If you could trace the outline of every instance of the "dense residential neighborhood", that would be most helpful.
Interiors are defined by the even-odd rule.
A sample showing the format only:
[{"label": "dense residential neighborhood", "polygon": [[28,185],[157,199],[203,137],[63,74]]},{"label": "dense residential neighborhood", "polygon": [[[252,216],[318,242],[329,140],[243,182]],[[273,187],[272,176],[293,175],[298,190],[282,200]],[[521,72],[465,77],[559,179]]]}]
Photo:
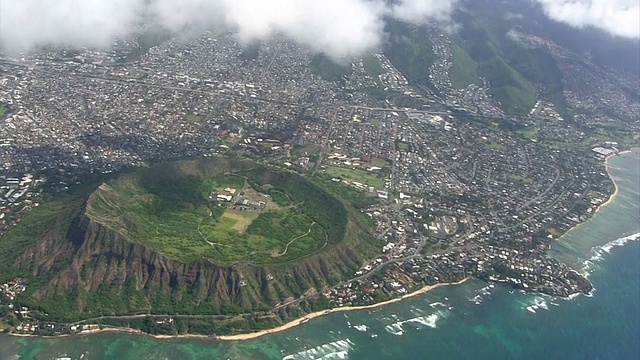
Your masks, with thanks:
[{"label": "dense residential neighborhood", "polygon": [[[600,125],[623,126],[636,133],[640,130],[639,122],[624,122],[639,112],[639,105],[606,84],[610,81],[638,82],[615,73],[588,73],[568,60],[564,80],[570,104],[583,110],[569,124],[549,100],[540,97],[527,116],[508,116],[488,94],[489,82],[455,88],[449,77],[452,66],[451,43],[434,29],[430,36],[437,59],[428,71],[435,90],[415,87],[382,52],[342,65],[350,70],[333,80],[326,79],[329,65],[314,68],[318,55],[281,37],[273,37],[254,50],[238,45],[233,36],[207,33],[190,42],[171,40],[157,45],[138,58],[127,58],[137,44],[120,41],[112,51],[58,51],[1,60],[0,99],[5,111],[0,120],[0,236],[12,229],[29,211],[54,194],[65,193],[92,178],[136,166],[182,158],[239,155],[357,192],[366,200],[360,209],[373,224],[373,236],[382,242],[378,256],[364,264],[349,281],[279,304],[276,309],[327,299],[331,307],[366,305],[396,297],[430,284],[459,281],[469,277],[508,284],[519,289],[562,296],[591,291],[591,285],[574,270],[546,255],[554,240],[579,223],[588,219],[613,191],[613,184],[606,172],[603,158],[636,144],[602,136],[594,130]],[[25,307],[13,312],[21,333],[82,332],[83,325],[37,323]],[[246,212],[261,211],[265,204],[246,199],[230,190],[209,196]],[[0,303],[13,309],[15,297],[28,285],[16,279],[0,286]],[[550,46],[561,60],[567,58],[560,48],[516,32],[512,36],[528,46]],[[599,91],[584,91],[580,84],[586,77]],[[600,103],[616,109],[617,113],[600,112]]]}]

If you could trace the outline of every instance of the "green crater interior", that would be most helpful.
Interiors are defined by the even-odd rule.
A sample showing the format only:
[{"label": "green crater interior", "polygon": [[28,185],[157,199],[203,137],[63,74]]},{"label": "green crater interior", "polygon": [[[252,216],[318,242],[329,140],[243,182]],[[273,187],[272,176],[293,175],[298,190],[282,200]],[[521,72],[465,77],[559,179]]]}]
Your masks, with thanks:
[{"label": "green crater interior", "polygon": [[93,219],[135,241],[142,243],[173,259],[189,262],[204,258],[219,264],[274,264],[295,261],[320,251],[341,241],[344,237],[348,214],[343,204],[323,189],[296,174],[271,170],[254,163],[233,164],[228,160],[212,160],[184,161],[156,166],[123,176],[102,185],[91,197],[87,207],[87,214]]}]

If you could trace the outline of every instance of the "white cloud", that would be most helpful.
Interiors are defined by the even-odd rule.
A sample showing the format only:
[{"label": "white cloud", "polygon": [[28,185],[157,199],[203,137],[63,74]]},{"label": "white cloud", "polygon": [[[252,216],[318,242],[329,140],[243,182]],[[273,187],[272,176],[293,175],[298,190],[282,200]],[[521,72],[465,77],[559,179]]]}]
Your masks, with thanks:
[{"label": "white cloud", "polygon": [[542,6],[547,16],[557,21],[566,23],[572,26],[581,28],[589,26],[601,29],[606,31],[613,35],[627,38],[640,39],[640,3],[636,0],[537,0]]},{"label": "white cloud", "polygon": [[415,23],[421,23],[431,18],[438,20],[448,20],[454,6],[457,1],[455,0],[434,0],[430,1],[408,0],[403,0],[392,6],[393,16],[399,19]]},{"label": "white cloud", "polygon": [[391,5],[385,0],[145,0],[10,0],[2,2],[0,37],[5,49],[23,50],[49,43],[65,45],[107,47],[114,38],[130,35],[136,26],[150,15],[164,26],[174,31],[216,25],[227,26],[236,30],[240,39],[246,41],[260,39],[275,33],[282,33],[294,40],[335,57],[350,56],[378,47],[383,39],[383,20],[386,15],[417,23],[432,19],[444,20],[450,15],[456,0],[400,0]]},{"label": "white cloud", "polygon": [[22,49],[45,44],[76,44],[82,46],[92,45],[104,47],[109,45],[114,37],[126,35],[133,27],[138,19],[143,8],[141,2],[125,0],[94,1],[80,0],[28,0],[26,1],[2,1],[0,37],[5,47],[18,49]]},{"label": "white cloud", "polygon": [[[381,3],[363,0],[273,0],[269,1],[249,0],[221,0],[210,2],[201,8],[200,14],[207,14],[204,19],[200,19],[201,23],[222,23],[236,30],[240,39],[246,41],[260,39],[274,33],[283,33],[296,41],[333,56],[352,55],[378,46],[383,26],[381,17],[385,10]],[[173,30],[178,30],[196,19],[199,15],[193,13],[197,3],[202,3],[202,0],[187,0],[181,2],[179,8],[183,11],[177,21],[174,13],[163,9],[175,7],[174,0],[159,0],[157,12],[162,24],[169,24]]]}]

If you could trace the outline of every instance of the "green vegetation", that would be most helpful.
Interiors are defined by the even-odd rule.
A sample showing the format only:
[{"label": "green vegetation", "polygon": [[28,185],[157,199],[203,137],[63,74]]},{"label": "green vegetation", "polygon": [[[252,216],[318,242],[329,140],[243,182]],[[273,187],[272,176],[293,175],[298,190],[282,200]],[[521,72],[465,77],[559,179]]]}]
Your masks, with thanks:
[{"label": "green vegetation", "polygon": [[325,173],[317,173],[314,177],[314,181],[322,186],[336,196],[344,200],[357,209],[363,209],[379,203],[379,199],[374,195],[367,195],[363,190],[358,190],[343,183],[332,181],[332,176]]},{"label": "green vegetation", "polygon": [[[79,220],[86,198],[97,187],[100,182],[108,180],[112,175],[92,179],[85,184],[70,188],[69,191],[53,195],[46,195],[41,204],[22,217],[20,222],[10,231],[0,238],[0,283],[18,277],[26,281],[29,285],[27,290],[17,303],[35,309],[51,304],[52,316],[57,314],[61,317],[80,317],[78,305],[72,300],[67,303],[60,303],[69,299],[81,290],[76,289],[72,294],[57,294],[53,298],[43,301],[35,296],[37,291],[49,285],[56,272],[71,265],[73,259],[71,255],[64,257],[54,257],[55,261],[49,264],[51,271],[42,272],[35,276],[32,268],[33,256],[39,251],[34,247],[39,242],[43,241],[50,246],[52,239],[68,238],[73,247],[81,245],[72,228],[83,226]],[[51,248],[44,253],[39,253],[39,257],[50,256]],[[115,300],[123,298],[120,293]]]},{"label": "green vegetation", "polygon": [[491,84],[490,95],[501,104],[502,109],[508,113],[516,115],[526,115],[534,105],[538,96],[536,89],[533,84],[542,84],[545,90],[541,95],[550,100],[564,119],[572,119],[572,114],[566,103],[562,82],[562,74],[555,59],[543,49],[533,49],[522,46],[508,36],[509,25],[503,21],[495,18],[496,14],[484,13],[479,14],[464,14],[460,20],[470,25],[464,27],[458,35],[456,42],[451,48],[454,55],[454,68],[457,62],[461,64],[460,69],[451,72],[451,79],[454,86],[470,81],[473,75],[473,70],[468,73],[461,71],[474,65],[467,60],[472,59],[477,65],[477,74],[485,77]]},{"label": "green vegetation", "polygon": [[243,60],[248,61],[254,60],[258,58],[260,51],[261,46],[260,42],[255,42],[245,46],[242,50],[240,56]]},{"label": "green vegetation", "polygon": [[414,28],[404,23],[394,20],[388,21],[386,30],[390,35],[390,41],[384,53],[394,66],[406,76],[409,81],[427,86],[435,90],[429,78],[430,73],[429,69],[437,57],[433,51],[428,32],[425,27]]},{"label": "green vegetation", "polygon": [[205,116],[202,115],[190,114],[186,116],[186,121],[192,123],[200,123],[204,120]]},{"label": "green vegetation", "polygon": [[[369,232],[373,225],[371,219],[355,209],[375,204],[378,199],[339,183],[334,183],[324,174],[307,179],[293,173],[267,168],[246,160],[223,158],[210,158],[157,165],[101,179],[48,200],[24,217],[20,223],[0,240],[0,279],[23,278],[29,286],[18,304],[47,313],[46,320],[67,322],[107,315],[154,314],[173,314],[174,327],[148,319],[106,319],[99,322],[137,328],[156,333],[233,333],[271,327],[296,314],[283,314],[261,317],[258,312],[270,310],[276,302],[292,296],[297,297],[316,284],[336,284],[352,275],[365,258],[374,257],[381,244]],[[271,198],[261,211],[242,211],[221,201],[210,201],[210,194],[223,192],[228,188],[235,188],[237,194],[251,200]],[[33,260],[34,246],[52,251]],[[92,255],[78,254],[77,250],[88,247],[92,249]],[[168,269],[172,272],[168,282],[161,273]],[[184,263],[184,267],[164,258],[160,254]],[[264,283],[265,272],[274,276],[268,283]],[[68,271],[79,274],[77,278],[69,278]],[[103,276],[117,276],[109,281],[102,281]],[[187,269],[200,269],[196,275]],[[208,264],[203,258],[220,265]],[[218,274],[230,277],[217,279]]]},{"label": "green vegetation", "polygon": [[152,48],[163,43],[171,38],[171,33],[167,30],[159,26],[151,26],[142,33],[137,36],[137,42],[138,46],[126,55],[124,62],[134,62],[139,60],[143,56]]},{"label": "green vegetation", "polygon": [[[96,177],[82,185],[71,187],[68,191],[53,195],[45,194],[43,200],[39,206],[34,206],[32,210],[22,216],[16,226],[0,238],[0,282],[17,276],[25,277],[24,268],[25,264],[18,263],[16,259],[27,249],[38,241],[46,237],[50,238],[67,236],[69,229],[81,213],[83,205],[90,193],[96,189],[99,183],[111,179],[113,174]],[[29,280],[33,284],[46,284],[48,279],[45,275]]]},{"label": "green vegetation", "polygon": [[39,239],[44,235],[55,236],[64,236],[73,220],[79,213],[82,204],[84,200],[82,196],[78,196],[78,194],[62,194],[52,201],[47,201],[35,208],[11,231],[0,238],[0,279],[5,280],[13,276],[13,270],[9,269],[19,255],[29,246]]},{"label": "green vegetation", "polygon": [[324,229],[325,236],[322,240],[322,248],[326,245],[335,244],[341,241],[345,236],[345,228],[347,225],[347,216],[348,212],[343,203],[324,190],[301,176],[292,173],[272,171],[264,168],[255,168],[245,173],[246,177],[252,179],[252,183],[256,184],[261,187],[268,185],[281,192],[286,193],[298,213]]},{"label": "green vegetation", "polygon": [[[260,170],[240,171],[233,174],[219,174],[212,176],[178,176],[174,174],[165,176],[153,170],[145,170],[115,180],[101,186],[89,204],[88,213],[90,217],[116,231],[146,244],[155,250],[171,258],[186,262],[194,261],[203,257],[219,264],[226,264],[244,262],[255,264],[270,264],[287,262],[302,258],[342,239],[346,220],[346,212],[338,200],[332,198],[321,189],[314,186],[300,176],[289,173],[269,172],[262,167]],[[253,201],[266,203],[263,209],[246,210],[232,209],[227,202],[209,199],[212,192],[225,193],[225,188],[235,188],[243,197]],[[264,179],[264,171],[272,175],[269,179]],[[264,191],[275,199],[270,199],[260,191]]]},{"label": "green vegetation", "polygon": [[2,117],[7,113],[8,109],[7,104],[4,103],[0,103],[0,117]]},{"label": "green vegetation", "polygon": [[531,82],[544,85],[544,90],[542,94],[553,104],[560,115],[565,119],[570,121],[574,118],[572,111],[568,106],[564,93],[564,87],[562,83],[563,76],[554,57],[541,49],[524,49],[512,44],[510,48],[505,48],[506,52],[511,55],[509,60],[520,73]]},{"label": "green vegetation", "polygon": [[525,138],[533,140],[537,140],[539,136],[540,128],[539,126],[526,126],[519,130],[514,131]]},{"label": "green vegetation", "polygon": [[362,169],[354,168],[356,169],[350,169],[339,167],[329,167],[326,171],[326,173],[334,177],[343,179],[364,184],[375,188],[382,189],[384,185],[385,178],[380,174],[375,173]]},{"label": "green vegetation", "polygon": [[380,84],[376,86],[366,87],[361,90],[370,97],[374,99],[382,101],[387,99],[393,92],[384,90],[384,89],[381,84]]},{"label": "green vegetation", "polygon": [[367,75],[373,78],[380,87],[381,85],[379,79],[379,75],[386,73],[380,62],[374,55],[370,55],[363,58],[363,65]]},{"label": "green vegetation", "polygon": [[[569,117],[561,87],[561,76],[553,58],[542,52],[521,47],[507,37],[508,28],[499,28],[497,24],[503,23],[489,19],[469,19],[463,21],[470,25],[463,28],[452,47],[454,66],[450,72],[452,86],[460,88],[473,83],[480,84],[479,75],[486,77],[491,85],[489,93],[501,106],[505,112],[516,115],[526,115],[534,105],[537,99],[537,90],[532,83],[542,83],[546,85],[546,95],[556,106],[563,117]],[[413,83],[427,86],[437,93],[429,79],[429,67],[433,64],[435,57],[426,27],[415,27],[396,21],[388,21],[387,28],[391,39],[385,53],[391,62]]]},{"label": "green vegetation", "polygon": [[[491,88],[488,92],[499,104],[506,113],[525,116],[535,104],[537,99],[535,87],[524,78],[501,58],[492,53],[489,58],[479,62],[480,72],[487,78],[491,84]],[[486,47],[490,49],[491,45]]]},{"label": "green vegetation", "polygon": [[350,64],[345,65],[339,64],[334,61],[328,57],[324,55],[315,55],[312,60],[310,65],[312,72],[316,74],[325,80],[329,81],[333,81],[337,82],[342,80],[344,76],[351,75],[352,71]]},{"label": "green vegetation", "polygon": [[384,90],[384,86],[381,81],[379,75],[383,74],[386,72],[379,61],[374,55],[370,55],[363,58],[363,65],[367,74],[372,77],[376,85],[371,87],[364,88],[363,91],[369,96],[375,99],[381,100],[385,100],[389,96],[389,92]]},{"label": "green vegetation", "polygon": [[496,142],[488,141],[481,141],[485,148],[493,150],[501,151],[505,151],[506,149],[506,147],[502,144]]},{"label": "green vegetation", "polygon": [[262,186],[263,189],[267,188],[269,189],[265,192],[270,196],[271,196],[273,202],[280,206],[285,207],[287,207],[293,205],[292,201],[286,193],[276,189],[274,189],[269,186]]},{"label": "green vegetation", "polygon": [[509,174],[508,177],[509,180],[513,182],[517,182],[525,184],[529,184],[533,183],[532,179],[529,178],[524,176],[512,174]]},{"label": "green vegetation", "polygon": [[396,140],[395,143],[396,149],[400,151],[410,151],[411,149],[411,144],[407,142],[398,140]]},{"label": "green vegetation", "polygon": [[587,136],[582,143],[587,146],[594,145],[607,141],[615,141],[626,144],[628,147],[640,145],[640,132],[636,131],[630,131],[625,125],[605,122],[596,123],[593,129],[591,129],[587,132]]},{"label": "green vegetation", "polygon": [[452,42],[451,47],[451,51],[453,59],[453,65],[449,73],[450,80],[454,88],[465,88],[472,84],[481,85],[482,83],[478,75],[478,64],[458,45]]},{"label": "green vegetation", "polygon": [[548,234],[554,237],[554,238],[558,238],[558,237],[562,236],[563,232],[555,228],[551,227],[546,230]]},{"label": "green vegetation", "polygon": [[610,124],[598,124],[592,128],[586,131],[586,136],[583,140],[574,142],[561,141],[560,139],[552,139],[540,138],[539,141],[546,145],[557,149],[580,148],[584,149],[593,147],[608,141],[614,141],[625,145],[623,147],[636,147],[640,145],[640,132],[626,130],[622,125],[616,124]]},{"label": "green vegetation", "polygon": [[[515,62],[510,60],[517,55],[509,53],[512,51],[520,53],[520,48],[505,35],[509,29],[500,28],[498,24],[502,23],[489,18],[477,19],[472,19],[470,14],[466,20],[470,25],[463,28],[459,35],[459,43],[469,56],[477,62],[480,75],[485,76],[492,86],[489,93],[494,99],[499,102],[503,110],[508,113],[518,115],[526,115],[535,104],[537,96],[535,87],[514,68]],[[519,66],[529,66],[524,63]]]},{"label": "green vegetation", "polygon": [[382,168],[387,167],[392,165],[392,162],[386,159],[380,158],[372,158],[370,164],[370,165],[380,167]]}]

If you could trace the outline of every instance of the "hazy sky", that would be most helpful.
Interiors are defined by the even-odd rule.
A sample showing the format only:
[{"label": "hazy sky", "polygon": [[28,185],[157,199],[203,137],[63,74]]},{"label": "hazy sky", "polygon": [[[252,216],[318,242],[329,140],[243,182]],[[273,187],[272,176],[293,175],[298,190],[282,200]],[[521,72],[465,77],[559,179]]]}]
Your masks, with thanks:
[{"label": "hazy sky", "polygon": [[[263,38],[277,32],[285,34],[294,40],[335,57],[351,56],[379,47],[384,40],[383,17],[388,16],[417,23],[434,19],[446,22],[457,4],[457,0],[397,0],[393,6],[384,0],[138,0],[0,0],[2,4],[0,30],[0,36],[6,49],[21,51],[37,45],[52,43],[63,45],[90,46],[107,48],[114,38],[128,36],[144,18],[152,17],[169,29],[179,31],[188,26],[224,25],[234,28],[241,40],[248,41]],[[541,4],[549,17],[578,27],[591,25],[601,28],[615,35],[638,39],[640,31],[638,0],[535,0]]]}]

